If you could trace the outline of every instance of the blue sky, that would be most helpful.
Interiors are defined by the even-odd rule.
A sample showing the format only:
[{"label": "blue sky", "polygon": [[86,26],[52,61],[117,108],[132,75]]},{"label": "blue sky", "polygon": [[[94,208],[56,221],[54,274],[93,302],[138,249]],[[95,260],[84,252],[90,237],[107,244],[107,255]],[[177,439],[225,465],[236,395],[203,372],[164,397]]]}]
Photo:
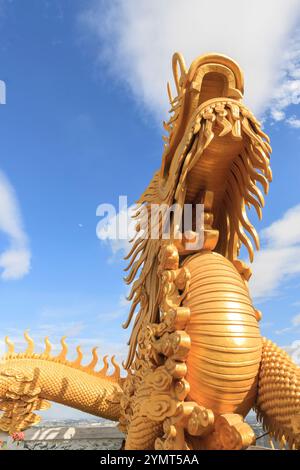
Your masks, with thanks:
[{"label": "blue sky", "polygon": [[[252,290],[256,305],[263,311],[262,333],[299,355],[300,325],[300,187],[299,183],[300,91],[300,40],[297,1],[291,0],[265,1],[263,7],[255,0],[246,7],[221,9],[217,18],[209,1],[188,0],[189,9],[177,2],[140,1],[51,0],[1,0],[0,5],[0,79],[6,83],[6,104],[0,107],[1,134],[0,193],[0,302],[2,338],[7,334],[21,347],[23,330],[28,329],[40,348],[43,336],[49,335],[55,345],[63,334],[68,334],[70,345],[82,344],[85,351],[98,344],[101,354],[116,352],[122,358],[128,332],[121,329],[128,307],[124,299],[127,290],[122,281],[124,240],[117,244],[96,238],[96,207],[103,202],[117,205],[119,195],[127,195],[129,206],[135,201],[148,183],[154,171],[160,164],[162,150],[161,121],[166,118],[167,100],[165,90],[166,79],[171,78],[171,54],[180,49],[189,62],[197,55],[213,50],[226,53],[239,61],[245,70],[246,100],[264,122],[264,128],[270,136],[273,149],[272,164],[274,178],[263,214],[263,221],[256,224],[262,236],[262,250],[255,262]],[[270,19],[269,14],[271,4],[277,4]],[[237,6],[236,0],[230,0],[231,6]],[[78,415],[65,411],[70,416]]]}]

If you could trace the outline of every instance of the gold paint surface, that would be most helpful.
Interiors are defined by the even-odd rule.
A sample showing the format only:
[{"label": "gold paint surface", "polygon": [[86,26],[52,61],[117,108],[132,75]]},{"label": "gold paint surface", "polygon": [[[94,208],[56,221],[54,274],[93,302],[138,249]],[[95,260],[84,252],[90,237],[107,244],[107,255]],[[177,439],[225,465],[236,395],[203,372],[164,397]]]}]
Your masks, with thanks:
[{"label": "gold paint surface", "polygon": [[211,252],[202,252],[187,259],[184,266],[189,270],[191,277],[189,294],[183,305],[190,309],[190,320],[185,330],[191,338],[191,347],[187,360],[187,374],[186,378],[191,388],[189,398],[201,405],[211,409],[215,413],[238,413],[245,416],[254,403],[257,389],[257,377],[261,357],[262,341],[254,309],[244,282],[232,263],[217,253]]}]

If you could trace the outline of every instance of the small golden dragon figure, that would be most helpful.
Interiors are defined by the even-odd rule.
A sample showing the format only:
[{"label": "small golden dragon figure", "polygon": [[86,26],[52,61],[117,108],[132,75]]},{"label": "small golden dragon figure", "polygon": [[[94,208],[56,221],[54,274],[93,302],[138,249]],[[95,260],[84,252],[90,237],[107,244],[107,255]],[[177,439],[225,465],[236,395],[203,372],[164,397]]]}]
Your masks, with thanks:
[{"label": "small golden dragon figure", "polygon": [[[127,376],[122,378],[116,362],[114,375],[107,375],[108,365],[106,357],[102,371],[94,371],[99,359],[95,348],[91,364],[83,367],[80,346],[75,361],[66,360],[67,347],[63,338],[61,353],[56,357],[52,355],[49,339],[42,354],[35,353],[32,339],[25,333],[28,346],[24,353],[16,353],[13,344],[7,339],[8,350],[0,366],[0,408],[3,412],[0,422],[0,429],[9,432],[24,429],[40,420],[35,411],[49,406],[48,401],[54,401],[119,422],[120,429],[125,432],[125,449],[243,449],[256,442],[254,432],[244,420],[250,409],[254,408],[265,429],[285,447],[300,449],[300,371],[285,351],[261,336],[259,328],[261,313],[253,307],[247,285],[252,270],[239,256],[242,245],[248,250],[250,262],[255,254],[250,236],[259,250],[259,236],[249,220],[246,209],[253,206],[260,218],[271,178],[269,139],[254,116],[243,103],[243,75],[238,65],[230,58],[215,53],[198,57],[187,70],[182,56],[176,52],[173,57],[173,71],[177,95],[173,98],[169,84],[168,90],[171,107],[171,119],[163,125],[167,132],[161,166],[138,201],[136,234],[128,257],[130,261],[126,281],[132,288],[129,297],[132,303],[125,329],[134,319],[127,360],[124,366]],[[192,208],[192,230],[181,233],[179,227],[187,206]],[[198,240],[196,207],[200,204],[204,208],[201,243],[190,243]],[[176,211],[169,217],[172,228],[169,238],[163,236],[164,220],[174,206]],[[156,229],[156,237],[144,236],[150,225]]]}]

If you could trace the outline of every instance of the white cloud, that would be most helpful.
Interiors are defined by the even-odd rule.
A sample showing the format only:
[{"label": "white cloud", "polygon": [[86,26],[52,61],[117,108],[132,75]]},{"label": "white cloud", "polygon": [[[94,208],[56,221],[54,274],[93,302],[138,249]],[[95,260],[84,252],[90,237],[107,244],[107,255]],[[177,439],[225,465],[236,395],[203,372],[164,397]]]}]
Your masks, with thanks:
[{"label": "white cloud", "polygon": [[250,281],[250,290],[254,298],[260,298],[273,295],[277,293],[280,286],[289,276],[300,274],[300,205],[297,205],[286,212],[281,219],[276,221],[261,232],[261,237],[265,245],[256,255],[253,265],[253,275]]},{"label": "white cloud", "polygon": [[[293,331],[295,333],[299,333],[299,331],[297,328],[295,331],[295,326],[296,328],[300,326],[300,314],[296,314],[298,315],[294,315],[291,320],[291,326],[280,329],[275,331],[275,333],[279,335],[289,332]],[[299,343],[300,345],[300,342]]]},{"label": "white cloud", "polygon": [[281,65],[279,71],[279,76],[278,85],[274,91],[273,98],[270,104],[270,113],[272,118],[276,121],[280,121],[285,120],[287,124],[294,128],[300,128],[300,120],[293,115],[289,117],[285,114],[287,109],[290,105],[298,105],[300,102],[300,30],[296,30],[293,36],[289,41],[281,59]]},{"label": "white cloud", "polygon": [[285,121],[292,127],[298,129],[300,128],[300,119],[298,119],[294,116],[292,116]]},{"label": "white cloud", "polygon": [[253,0],[249,3],[238,0],[215,0],[188,0],[184,2],[180,0],[142,0],[112,1],[106,6],[100,0],[95,0],[90,8],[81,14],[80,21],[84,26],[84,31],[92,32],[98,40],[98,51],[101,62],[107,64],[112,74],[128,84],[138,101],[143,103],[161,119],[167,107],[166,83],[171,77],[171,59],[173,52],[177,50],[183,53],[188,64],[199,55],[210,51],[228,54],[240,63],[245,73],[246,83],[246,100],[255,112],[262,112],[274,94],[274,89],[277,83],[277,93],[272,103],[274,109],[273,118],[284,116],[284,109],[291,102],[298,102],[298,79],[300,75],[298,67],[299,49],[297,44],[285,54],[285,49],[289,35],[297,20],[300,8],[298,0]]},{"label": "white cloud", "polygon": [[300,340],[295,340],[289,345],[283,347],[283,348],[291,357],[296,364],[300,365]]},{"label": "white cloud", "polygon": [[100,205],[97,210],[97,215],[102,216],[107,215],[102,219],[101,219],[97,226],[96,232],[99,239],[110,247],[113,256],[109,258],[110,263],[119,255],[123,256],[128,253],[131,247],[130,240],[135,234],[136,221],[132,217],[136,210],[136,205],[120,207],[122,208],[117,213],[113,206],[108,206],[105,207],[99,211]]},{"label": "white cloud", "polygon": [[9,245],[7,249],[0,254],[0,268],[2,268],[1,278],[4,280],[11,280],[21,278],[29,272],[31,255],[29,249],[27,237],[23,228],[21,216],[16,196],[14,190],[2,172],[0,172],[0,231],[4,233],[9,238]]},{"label": "white cloud", "polygon": [[295,315],[292,319],[292,324],[295,326],[300,326],[300,314]]},{"label": "white cloud", "polygon": [[6,104],[6,85],[4,81],[0,80],[0,104]]},{"label": "white cloud", "polygon": [[262,230],[261,234],[262,238],[268,241],[269,245],[280,247],[285,247],[294,245],[300,243],[300,204],[286,211],[282,218],[274,222],[268,227]]}]

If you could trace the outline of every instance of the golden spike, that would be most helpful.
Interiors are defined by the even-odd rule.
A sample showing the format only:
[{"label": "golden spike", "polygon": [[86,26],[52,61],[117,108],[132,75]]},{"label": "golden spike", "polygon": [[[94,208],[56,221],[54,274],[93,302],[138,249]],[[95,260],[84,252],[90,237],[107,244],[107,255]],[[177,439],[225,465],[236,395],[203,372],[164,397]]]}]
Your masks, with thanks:
[{"label": "golden spike", "polygon": [[27,348],[25,352],[26,357],[27,356],[31,356],[34,352],[34,343],[33,339],[29,336],[27,331],[24,332],[24,337],[26,341],[28,344]]},{"label": "golden spike", "polygon": [[257,215],[260,221],[262,218],[262,211],[261,207],[259,203],[256,199],[252,194],[248,192],[245,197],[245,201],[247,202],[247,205],[251,207],[251,205],[255,208]]},{"label": "golden spike", "polygon": [[240,119],[237,119],[234,124],[232,130],[232,134],[234,138],[238,140],[242,140],[241,128],[241,124]]},{"label": "golden spike", "polygon": [[266,154],[261,146],[257,146],[253,148],[253,153],[257,155],[258,159],[260,160],[263,165],[264,169],[264,172],[267,176],[270,165],[269,167],[269,156]]},{"label": "golden spike", "polygon": [[202,119],[201,115],[199,116],[195,119],[195,123],[193,129],[193,133],[194,135],[198,134],[201,128],[201,123]]},{"label": "golden spike", "polygon": [[79,367],[81,365],[82,357],[83,359],[83,355],[80,344],[76,349],[77,353],[77,358],[70,364],[75,367]]},{"label": "golden spike", "polygon": [[240,109],[238,105],[234,103],[230,102],[229,101],[226,105],[230,110],[231,111],[231,115],[234,120],[238,120],[240,116]]},{"label": "golden spike", "polygon": [[232,129],[232,125],[230,121],[224,116],[217,115],[217,117],[216,119],[218,124],[222,127],[222,131],[219,134],[220,137],[222,137],[229,133]]},{"label": "golden spike", "polygon": [[269,179],[268,175],[270,168],[270,160],[269,155],[265,151],[261,145],[250,145],[250,150],[249,155],[252,160],[253,160],[254,164],[255,165],[262,170],[266,177]]},{"label": "golden spike", "polygon": [[130,344],[129,352],[125,363],[123,362],[122,364],[125,369],[129,368],[133,360],[136,353],[136,349],[137,337],[140,331],[140,328],[142,323],[145,319],[145,314],[144,309],[141,308],[136,317],[134,322],[130,339],[128,343],[129,346]]},{"label": "golden spike", "polygon": [[[251,203],[255,208],[259,218],[261,219],[262,215],[261,207],[260,206],[261,202],[256,200],[251,194],[249,189],[252,184],[253,180],[257,179],[261,182],[266,192],[268,190],[268,186],[266,186],[262,183],[269,183],[262,174],[255,172],[253,168],[247,160],[242,160],[239,158],[234,161],[233,169],[236,164],[242,178],[245,190],[245,200]],[[264,179],[260,179],[260,177]],[[251,183],[250,178],[252,181]]]},{"label": "golden spike", "polygon": [[[264,150],[268,156],[269,159],[272,152],[272,148],[268,141],[263,139],[262,137],[258,135],[258,140],[260,143],[260,145]],[[259,134],[258,132],[257,134]]]},{"label": "golden spike", "polygon": [[283,435],[280,440],[279,444],[280,448],[280,450],[285,450],[286,444],[286,440],[284,436],[285,435]]},{"label": "golden spike", "polygon": [[[255,229],[248,219],[248,218],[243,200],[242,199],[241,204],[236,204],[237,214],[238,212],[240,222],[243,227],[250,233],[255,243],[257,250],[259,250],[259,238],[257,233]],[[231,190],[233,193],[234,202],[239,200],[238,194],[238,190],[235,184],[233,182],[231,185]],[[232,174],[228,181],[232,180]],[[245,233],[244,235],[241,229],[242,236],[246,236]],[[240,237],[242,241],[244,239]]]},{"label": "golden spike", "polygon": [[[135,227],[135,231],[136,231],[132,238],[130,239],[129,240],[129,244],[131,244],[136,241],[136,240],[140,238],[140,234],[139,233],[140,229],[140,225],[138,222]],[[126,255],[125,260],[128,259],[128,255]]]},{"label": "golden spike", "polygon": [[[234,208],[234,212],[231,217],[231,221],[233,222],[234,228],[239,238],[245,246],[247,248],[249,256],[250,261],[252,262],[254,258],[254,254],[253,247],[251,242],[245,233],[239,220],[239,219],[236,214],[236,208]],[[229,203],[229,207],[231,206],[232,208],[234,199],[231,193],[230,195],[228,189],[225,193],[225,197],[226,199]]]},{"label": "golden spike", "polygon": [[265,176],[261,173],[257,171],[256,170],[255,175],[249,174],[253,182],[258,181],[262,186],[265,194],[268,194],[269,188],[269,182]]},{"label": "golden spike", "polygon": [[253,120],[252,119],[255,130],[259,136],[267,141],[267,143],[270,143],[270,138],[267,134],[263,132],[258,122],[255,121],[257,120]]},{"label": "golden spike", "polygon": [[[172,125],[178,118],[178,114],[176,114],[170,118],[168,122],[169,125]],[[173,110],[168,111],[171,112],[173,112]]]},{"label": "golden spike", "polygon": [[8,349],[7,353],[8,355],[16,353],[15,352],[15,348],[14,343],[10,340],[8,336],[6,336],[5,339],[5,344],[7,345]]},{"label": "golden spike", "polygon": [[92,359],[90,363],[86,366],[86,370],[93,371],[98,362],[97,346],[92,349]]},{"label": "golden spike", "polygon": [[108,355],[106,355],[103,357],[103,361],[104,365],[103,367],[99,372],[98,370],[97,375],[103,376],[107,376],[106,375],[108,368],[109,367],[107,357],[108,359]]},{"label": "golden spike", "polygon": [[128,271],[131,267],[139,253],[144,249],[147,242],[147,239],[145,239],[140,245],[140,246],[136,248],[135,252],[132,254],[131,259],[128,265],[124,270],[124,271]]},{"label": "golden spike", "polygon": [[275,447],[273,443],[272,436],[269,437],[269,441],[270,447],[273,449],[271,450],[275,450]]},{"label": "golden spike", "polygon": [[243,226],[249,233],[252,237],[255,243],[256,249],[259,250],[260,248],[260,242],[258,234],[255,228],[250,222],[248,218],[247,213],[245,209],[245,205],[243,201],[241,206],[240,209],[240,218]]},{"label": "golden spike", "polygon": [[120,368],[118,364],[115,359],[115,356],[112,356],[111,361],[112,364],[114,368],[114,372],[113,373],[110,377],[118,380],[120,377]]},{"label": "golden spike", "polygon": [[209,120],[206,120],[204,134],[206,138],[206,141],[203,150],[205,150],[213,139],[215,134],[214,133],[212,129],[213,127],[213,122]]},{"label": "golden spike", "polygon": [[273,174],[271,169],[269,166],[268,170],[267,175],[266,175],[269,181],[272,182],[273,178]]},{"label": "golden spike", "polygon": [[133,254],[140,244],[146,241],[147,240],[143,240],[143,238],[138,238],[133,245],[130,250],[128,254],[122,259],[127,260],[133,255]]},{"label": "golden spike", "polygon": [[49,357],[51,353],[52,347],[51,343],[50,342],[48,337],[46,337],[44,341],[45,341],[45,350],[43,354],[47,357]]},{"label": "golden spike", "polygon": [[127,284],[130,284],[136,275],[137,272],[140,267],[143,263],[147,257],[147,252],[146,250],[138,260],[134,262],[130,272],[128,276],[124,278],[124,279]]},{"label": "golden spike", "polygon": [[255,171],[260,170],[267,176],[265,163],[261,160],[257,154],[252,150],[249,152],[249,156],[251,163],[251,164],[255,170]]},{"label": "golden spike", "polygon": [[126,300],[131,301],[134,297],[136,294],[136,292],[138,288],[137,284],[139,284],[139,279],[137,279],[133,284],[128,295],[126,296]]},{"label": "golden spike", "polygon": [[250,185],[249,186],[249,191],[251,191],[258,199],[261,206],[264,207],[265,202],[264,197],[262,193],[258,187],[251,181]]},{"label": "golden spike", "polygon": [[139,216],[141,212],[140,213],[141,206],[141,204],[139,207],[131,216],[132,219],[137,219]]},{"label": "golden spike", "polygon": [[132,305],[129,312],[126,322],[123,323],[122,326],[125,329],[127,329],[129,325],[130,324],[135,311],[137,306],[140,301],[140,296],[137,296],[132,303]]},{"label": "golden spike", "polygon": [[[180,94],[182,83],[185,79],[187,74],[187,69],[185,63],[185,61],[181,53],[177,52],[176,51],[173,55],[172,61],[172,65],[174,80],[178,96]],[[180,71],[180,76],[179,74]]]},{"label": "golden spike", "polygon": [[163,126],[166,131],[170,133],[172,130],[172,126],[168,123],[165,121],[163,121]]},{"label": "golden spike", "polygon": [[171,88],[170,82],[168,80],[167,85],[167,91],[170,104],[172,105],[173,101],[173,98]]},{"label": "golden spike", "polygon": [[140,253],[144,249],[147,244],[147,239],[145,239],[143,243],[141,243],[139,247],[136,248],[134,252],[131,256],[130,262],[128,264],[124,270],[124,271],[128,271],[130,269],[137,257]]},{"label": "golden spike", "polygon": [[66,356],[68,352],[68,348],[65,342],[66,336],[63,337],[62,337],[60,342],[62,347],[62,349],[58,356],[57,355],[55,359],[58,361],[62,361],[66,360]]},{"label": "golden spike", "polygon": [[254,169],[252,165],[250,160],[247,158],[244,162],[245,166],[250,177],[253,181],[258,181],[262,186],[264,190],[264,193],[267,194],[269,190],[269,181],[264,174]]},{"label": "golden spike", "polygon": [[[171,110],[170,108],[169,113],[175,112],[176,111],[181,107],[181,103],[179,102],[178,101],[175,105],[175,99],[172,105],[171,103]],[[178,115],[178,111],[176,114]]]},{"label": "golden spike", "polygon": [[248,135],[252,143],[255,142],[260,146],[263,144],[264,144],[264,142],[251,128],[251,126],[247,117],[244,117],[242,120],[242,128],[244,132]]},{"label": "golden spike", "polygon": [[[232,175],[234,175],[236,181],[235,181],[238,186],[240,194],[243,197],[246,191],[247,185],[247,181],[245,185],[245,176],[237,165],[235,161],[232,166],[231,171]],[[232,177],[229,181],[233,182]],[[247,178],[248,180],[249,182],[249,178]]]}]

